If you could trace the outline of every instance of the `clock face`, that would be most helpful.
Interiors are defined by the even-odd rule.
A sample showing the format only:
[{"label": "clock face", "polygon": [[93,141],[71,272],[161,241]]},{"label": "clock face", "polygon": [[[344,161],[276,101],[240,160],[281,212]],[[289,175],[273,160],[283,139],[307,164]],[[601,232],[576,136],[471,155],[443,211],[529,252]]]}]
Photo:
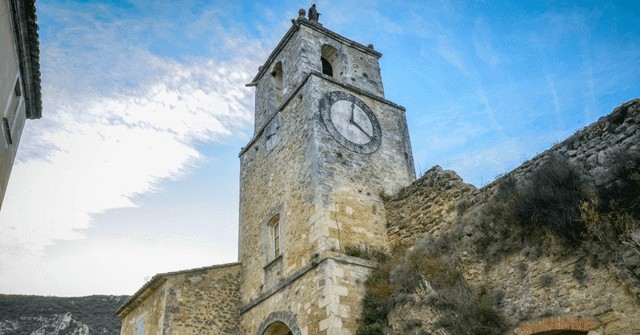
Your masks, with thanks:
[{"label": "clock face", "polygon": [[351,150],[361,153],[372,153],[379,147],[381,139],[381,130],[377,119],[369,107],[360,99],[348,93],[341,91],[334,91],[326,94],[320,102],[320,110],[323,121],[329,132],[339,143]]}]

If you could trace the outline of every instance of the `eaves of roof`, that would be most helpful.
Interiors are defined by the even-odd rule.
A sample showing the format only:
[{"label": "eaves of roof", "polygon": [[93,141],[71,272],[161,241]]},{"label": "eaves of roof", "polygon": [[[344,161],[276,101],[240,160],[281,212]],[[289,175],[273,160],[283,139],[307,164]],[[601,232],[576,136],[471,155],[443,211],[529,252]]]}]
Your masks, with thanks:
[{"label": "eaves of roof", "polygon": [[37,18],[36,13],[35,0],[9,0],[9,4],[16,38],[16,45],[19,61],[19,66],[23,84],[25,100],[27,107],[27,118],[32,119],[39,119],[42,115],[41,80],[39,57],[40,51]]},{"label": "eaves of roof", "polygon": [[143,299],[150,295],[159,287],[171,277],[174,276],[184,274],[210,270],[218,268],[230,267],[239,265],[242,263],[237,262],[233,263],[220,264],[206,267],[204,267],[184,270],[157,274],[154,276],[131,296],[115,313],[122,318],[141,303]]}]

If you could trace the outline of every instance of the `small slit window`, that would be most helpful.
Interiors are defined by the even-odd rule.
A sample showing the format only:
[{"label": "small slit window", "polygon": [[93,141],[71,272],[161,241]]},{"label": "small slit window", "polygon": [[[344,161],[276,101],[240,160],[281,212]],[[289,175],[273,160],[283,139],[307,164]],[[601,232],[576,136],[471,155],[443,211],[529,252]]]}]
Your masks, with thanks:
[{"label": "small slit window", "polygon": [[19,77],[16,81],[16,83],[14,89],[14,95],[18,97],[22,95],[21,88],[20,80]]},{"label": "small slit window", "polygon": [[9,144],[13,144],[12,140],[11,131],[10,126],[9,128],[9,123],[7,118],[3,118],[2,121],[2,126],[5,138],[6,143]]},{"label": "small slit window", "polygon": [[321,47],[321,57],[320,57],[322,68],[322,73],[332,77],[337,78],[340,73],[338,73],[339,69],[340,61],[340,57],[339,53],[336,48],[330,45],[326,44]]}]

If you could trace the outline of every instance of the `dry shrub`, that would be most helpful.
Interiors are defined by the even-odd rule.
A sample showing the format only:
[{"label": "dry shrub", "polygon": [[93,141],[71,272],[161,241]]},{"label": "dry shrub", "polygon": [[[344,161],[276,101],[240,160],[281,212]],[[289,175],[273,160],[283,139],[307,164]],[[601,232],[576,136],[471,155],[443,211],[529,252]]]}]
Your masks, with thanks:
[{"label": "dry shrub", "polygon": [[608,182],[598,188],[597,193],[599,199],[598,210],[602,212],[622,211],[628,213],[638,219],[640,219],[640,148],[636,148],[631,150],[619,150],[611,154],[610,163],[608,167]]},{"label": "dry shrub", "polygon": [[388,320],[387,316],[391,307],[390,303],[393,292],[389,283],[389,275],[392,264],[391,260],[380,263],[378,267],[372,271],[369,277],[365,283],[366,292],[362,302],[363,306],[361,317],[359,321],[359,326],[356,335],[384,335],[384,328],[388,325]]},{"label": "dry shrub", "polygon": [[586,187],[577,168],[571,164],[565,157],[557,154],[551,154],[546,161],[537,168],[528,179],[522,189],[520,198],[516,205],[516,213],[519,223],[526,229],[547,228],[566,239],[572,245],[578,245],[586,226],[580,220],[580,204],[588,199],[588,193]]}]

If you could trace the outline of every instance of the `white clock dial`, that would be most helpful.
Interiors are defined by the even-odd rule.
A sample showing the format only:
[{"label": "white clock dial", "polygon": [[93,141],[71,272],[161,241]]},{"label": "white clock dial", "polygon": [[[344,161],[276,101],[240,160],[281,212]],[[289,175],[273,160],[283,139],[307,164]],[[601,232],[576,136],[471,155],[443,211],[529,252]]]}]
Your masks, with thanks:
[{"label": "white clock dial", "polygon": [[368,143],[372,140],[373,132],[373,127],[371,121],[363,111],[353,102],[342,100],[338,100],[331,107],[331,120],[339,133],[351,142],[361,145]]},{"label": "white clock dial", "polygon": [[379,147],[381,140],[381,129],[376,117],[369,107],[361,100],[353,95],[342,91],[335,91],[325,94],[320,103],[320,113],[329,133],[341,144],[351,150],[361,153],[372,153]]}]

